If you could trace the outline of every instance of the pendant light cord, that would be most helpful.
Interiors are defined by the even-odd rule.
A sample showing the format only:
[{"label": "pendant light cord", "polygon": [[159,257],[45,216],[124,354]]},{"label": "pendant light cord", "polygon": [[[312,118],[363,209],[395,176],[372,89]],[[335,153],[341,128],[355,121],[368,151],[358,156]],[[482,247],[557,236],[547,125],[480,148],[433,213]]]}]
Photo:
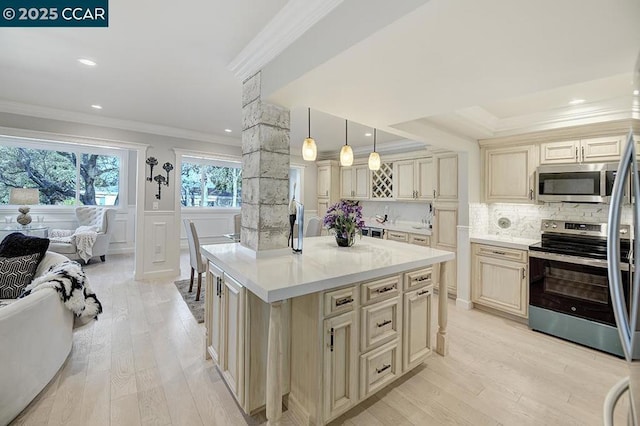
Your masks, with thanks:
[{"label": "pendant light cord", "polygon": [[345,120],[345,146],[348,145],[348,141],[347,143],[348,137],[348,122],[349,121]]},{"label": "pendant light cord", "polygon": [[378,130],[374,128],[374,148],[373,152],[376,152],[376,130]]},{"label": "pendant light cord", "polygon": [[308,109],[308,138],[311,138],[310,133],[310,106]]}]

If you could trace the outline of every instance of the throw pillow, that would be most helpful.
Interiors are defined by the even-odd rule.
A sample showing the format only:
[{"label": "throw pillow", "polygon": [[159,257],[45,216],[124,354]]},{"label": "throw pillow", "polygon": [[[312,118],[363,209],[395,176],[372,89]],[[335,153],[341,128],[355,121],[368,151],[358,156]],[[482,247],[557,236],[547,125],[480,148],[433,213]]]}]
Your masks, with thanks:
[{"label": "throw pillow", "polygon": [[80,226],[75,230],[74,234],[84,233],[89,232],[98,232],[98,226]]},{"label": "throw pillow", "polygon": [[18,297],[22,291],[32,280],[40,257],[39,252],[25,256],[9,257],[0,257],[0,299],[14,299]]},{"label": "throw pillow", "polygon": [[7,235],[0,243],[0,257],[15,257],[28,255],[38,253],[39,255],[32,274],[35,274],[35,271],[38,265],[44,256],[49,246],[49,239],[25,235],[17,232]]}]

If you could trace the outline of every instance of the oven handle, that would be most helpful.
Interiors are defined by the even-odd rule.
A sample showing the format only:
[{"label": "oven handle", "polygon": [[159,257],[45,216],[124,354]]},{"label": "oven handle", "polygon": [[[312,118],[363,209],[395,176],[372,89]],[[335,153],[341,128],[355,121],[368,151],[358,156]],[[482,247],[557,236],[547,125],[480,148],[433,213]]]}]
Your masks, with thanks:
[{"label": "oven handle", "polygon": [[[529,251],[529,257],[562,262],[602,268],[607,268],[608,264],[606,260],[584,258],[575,256],[535,251]],[[620,263],[620,271],[629,271],[629,264],[625,263]]]}]

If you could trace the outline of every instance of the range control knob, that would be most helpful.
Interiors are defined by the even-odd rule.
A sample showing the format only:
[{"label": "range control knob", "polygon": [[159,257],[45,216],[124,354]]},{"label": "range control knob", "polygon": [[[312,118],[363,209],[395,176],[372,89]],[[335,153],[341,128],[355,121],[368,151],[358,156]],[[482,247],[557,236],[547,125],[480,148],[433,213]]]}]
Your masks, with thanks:
[{"label": "range control knob", "polygon": [[545,222],[544,225],[545,228],[549,228],[549,223],[547,222]]},{"label": "range control knob", "polygon": [[626,229],[620,229],[620,234],[627,234],[628,232],[628,230]]},{"label": "range control knob", "polygon": [[552,226],[552,228],[555,228],[553,229],[557,228],[557,224],[555,223],[553,223]]}]

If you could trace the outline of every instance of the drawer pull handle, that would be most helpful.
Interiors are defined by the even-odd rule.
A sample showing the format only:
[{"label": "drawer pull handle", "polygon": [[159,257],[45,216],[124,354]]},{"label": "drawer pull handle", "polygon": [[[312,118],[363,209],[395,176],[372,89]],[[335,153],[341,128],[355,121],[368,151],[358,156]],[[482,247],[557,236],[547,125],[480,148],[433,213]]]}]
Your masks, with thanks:
[{"label": "drawer pull handle", "polygon": [[340,299],[336,300],[335,305],[337,307],[352,303],[353,302],[353,298],[351,297],[347,297]]},{"label": "drawer pull handle", "polygon": [[392,321],[388,319],[380,323],[376,323],[376,324],[378,328],[383,327],[391,323],[392,323]]},{"label": "drawer pull handle", "polygon": [[426,290],[422,290],[422,291],[417,293],[417,296],[421,296],[426,294],[430,292],[428,289],[424,289]]},{"label": "drawer pull handle", "polygon": [[376,290],[376,292],[380,294],[388,292],[393,290],[396,289],[396,284],[394,284],[392,285],[387,287],[383,287]]},{"label": "drawer pull handle", "polygon": [[431,274],[429,274],[425,276],[421,276],[416,279],[417,282],[420,282],[431,279]]},{"label": "drawer pull handle", "polygon": [[377,374],[379,374],[387,370],[387,369],[391,368],[391,365],[389,364],[384,364],[381,368],[377,369],[376,370]]},{"label": "drawer pull handle", "polygon": [[492,253],[499,255],[506,255],[506,252],[502,251],[492,251]]}]

